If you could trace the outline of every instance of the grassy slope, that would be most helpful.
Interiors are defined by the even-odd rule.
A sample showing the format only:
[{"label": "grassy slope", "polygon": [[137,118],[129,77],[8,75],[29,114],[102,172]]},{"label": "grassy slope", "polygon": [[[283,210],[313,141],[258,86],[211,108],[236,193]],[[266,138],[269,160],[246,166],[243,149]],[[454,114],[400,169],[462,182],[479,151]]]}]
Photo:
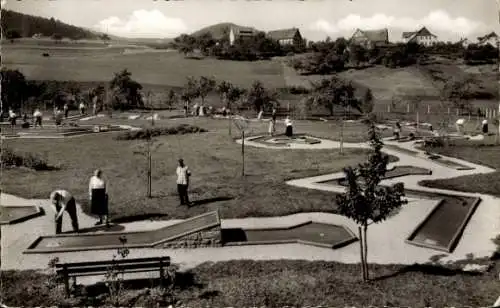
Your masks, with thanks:
[{"label": "grassy slope", "polygon": [[498,170],[493,173],[465,176],[449,179],[427,181],[423,181],[422,184],[429,187],[457,190],[461,191],[482,193],[500,196],[500,146],[480,146],[480,143],[471,142],[469,145],[460,145],[438,148],[430,148],[429,151],[447,156],[463,159],[471,162],[488,166]]},{"label": "grassy slope", "polygon": [[[74,193],[78,201],[86,203],[87,195],[87,181],[94,168],[102,168],[109,182],[111,216],[116,217],[158,213],[171,217],[184,218],[218,208],[223,217],[273,216],[305,211],[334,211],[334,197],[329,193],[292,187],[285,184],[285,180],[339,171],[345,166],[356,164],[365,158],[366,152],[362,150],[347,150],[343,157],[333,150],[304,151],[272,150],[249,147],[245,149],[246,177],[241,178],[241,147],[227,136],[227,121],[204,119],[197,120],[192,119],[184,121],[209,129],[208,133],[191,135],[158,137],[158,141],[164,144],[153,154],[153,191],[156,198],[144,199],[146,187],[144,172],[145,159],[132,153],[140,141],[114,141],[111,133],[48,142],[44,140],[9,140],[3,144],[19,151],[38,152],[47,157],[50,163],[61,163],[62,170],[47,172],[32,172],[24,170],[5,170],[3,185],[5,191],[27,197],[46,198],[54,188],[65,188]],[[221,197],[234,197],[235,199],[196,206],[189,209],[178,206],[175,179],[176,160],[182,156],[193,172],[190,194],[193,201]],[[318,135],[335,135],[325,130],[330,127],[322,123],[297,124],[297,131]],[[346,136],[364,137],[364,127],[352,127],[347,129]],[[263,124],[254,129],[254,133],[266,129],[267,125]],[[173,124],[167,120],[164,125]]]},{"label": "grassy slope", "polygon": [[[174,291],[174,297],[184,305],[190,307],[284,307],[327,306],[334,307],[349,306],[364,307],[368,306],[415,307],[483,307],[491,305],[497,299],[500,283],[494,274],[500,269],[498,262],[491,272],[478,276],[454,270],[449,270],[430,265],[414,266],[388,265],[370,265],[371,276],[377,279],[369,283],[360,283],[360,265],[318,261],[312,262],[298,260],[256,261],[234,261],[202,264],[187,274],[180,276],[178,280],[182,286]],[[29,271],[14,272],[3,272],[4,287],[1,292],[4,304],[11,306],[27,305],[31,306],[43,304],[56,305],[61,299],[56,292],[43,287],[46,278],[40,274]],[[144,292],[128,291],[121,297],[125,300],[131,299]],[[143,306],[142,302],[131,300],[127,304],[134,306]]]},{"label": "grassy slope", "polygon": [[[156,84],[174,86],[181,86],[186,82],[186,77],[191,76],[197,77],[201,76],[212,75],[219,80],[229,80],[234,83],[243,86],[249,86],[255,80],[261,80],[266,86],[279,88],[284,87],[284,80],[282,76],[282,68],[279,63],[266,61],[252,62],[223,61],[209,58],[201,60],[186,59],[177,52],[149,52],[123,55],[123,48],[118,48],[91,50],[36,48],[28,48],[6,45],[3,51],[3,63],[5,67],[20,69],[29,79],[46,80],[102,81],[107,82],[112,78],[114,73],[126,68],[132,72],[134,79],[145,84]],[[42,52],[49,52],[51,56],[47,58],[41,56]]]}]

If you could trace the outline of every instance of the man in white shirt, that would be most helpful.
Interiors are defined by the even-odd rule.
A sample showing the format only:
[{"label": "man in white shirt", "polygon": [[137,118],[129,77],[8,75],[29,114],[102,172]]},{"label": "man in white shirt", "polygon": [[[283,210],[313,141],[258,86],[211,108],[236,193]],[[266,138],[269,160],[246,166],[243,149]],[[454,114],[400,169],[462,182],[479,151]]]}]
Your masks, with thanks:
[{"label": "man in white shirt", "polygon": [[459,133],[459,134],[464,132],[463,127],[464,129],[465,119],[461,118],[456,121],[456,125],[457,133]]},{"label": "man in white shirt", "polygon": [[485,118],[482,122],[482,133],[484,134],[488,134],[488,120],[486,119]]},{"label": "man in white shirt", "polygon": [[38,109],[36,109],[33,115],[33,116],[35,120],[34,126],[35,128],[38,124],[38,126],[42,127],[42,112]]},{"label": "man in white shirt", "polygon": [[179,195],[181,205],[191,205],[188,196],[188,192],[189,178],[191,175],[191,173],[187,166],[184,163],[183,159],[179,159],[179,164],[176,171],[177,177],[177,187]]},{"label": "man in white shirt", "polygon": [[74,232],[79,232],[78,220],[76,208],[76,202],[73,196],[68,191],[59,189],[52,192],[50,198],[52,207],[55,212],[56,234],[60,234],[62,230],[62,217],[65,211],[67,211],[71,219],[71,221]]}]

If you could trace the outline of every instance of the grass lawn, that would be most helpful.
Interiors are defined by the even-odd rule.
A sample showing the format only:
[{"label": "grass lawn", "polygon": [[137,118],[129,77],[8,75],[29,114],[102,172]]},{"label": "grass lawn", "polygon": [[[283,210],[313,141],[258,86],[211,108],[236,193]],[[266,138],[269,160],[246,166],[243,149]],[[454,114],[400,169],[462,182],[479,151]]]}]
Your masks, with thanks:
[{"label": "grass lawn", "polygon": [[[160,147],[153,155],[153,199],[146,199],[145,157],[132,154],[142,141],[117,141],[112,137],[117,133],[107,133],[60,140],[40,140],[32,139],[6,140],[3,145],[19,151],[39,153],[51,163],[61,165],[60,171],[38,172],[21,169],[4,170],[3,191],[29,198],[48,198],[51,191],[57,188],[69,189],[87,210],[88,181],[94,169],[101,168],[108,180],[110,199],[110,213],[113,218],[119,218],[150,214],[164,215],[168,218],[185,218],[219,208],[222,217],[274,216],[309,211],[335,212],[334,196],[330,193],[293,187],[285,184],[286,180],[340,171],[345,166],[357,164],[366,158],[366,150],[347,149],[345,155],[339,155],[338,150],[275,150],[245,147],[245,177],[241,177],[241,146],[235,143],[227,134],[227,121],[207,119],[181,119],[174,122],[170,120],[162,121],[158,125],[175,125],[187,123],[208,129],[208,133],[157,137]],[[178,157],[183,157],[193,174],[190,189],[190,199],[203,204],[190,208],[180,207],[177,199],[175,170]],[[297,126],[311,134],[334,137],[338,132],[325,123],[309,122]],[[352,124],[345,135],[363,139],[366,127]],[[211,198],[232,197],[229,201],[210,202]],[[262,130],[268,124],[262,124]],[[261,128],[256,126],[255,132]]]},{"label": "grass lawn", "polygon": [[488,194],[500,196],[500,146],[490,145],[484,145],[480,142],[475,142],[471,141],[467,144],[455,145],[451,145],[447,147],[425,149],[431,152],[461,159],[493,168],[498,170],[493,173],[475,175],[463,176],[450,179],[426,181],[420,182],[425,186],[430,187]]},{"label": "grass lawn", "polygon": [[[281,88],[285,87],[281,64],[274,61],[259,61],[255,62],[227,61],[207,58],[202,60],[187,59],[177,52],[163,52],[123,53],[123,48],[96,49],[74,48],[55,48],[49,47],[29,48],[15,44],[6,46],[3,50],[3,65],[10,69],[18,69],[25,75],[27,79],[93,82],[98,81],[109,82],[115,73],[126,68],[132,73],[133,78],[142,84],[177,86],[184,86],[187,77],[213,76],[218,80],[229,80],[233,83],[242,86],[250,86],[256,79],[261,81],[269,88]],[[42,57],[43,52],[48,52],[51,57]]]},{"label": "grass lawn", "polygon": [[[179,283],[172,293],[175,302],[190,307],[261,307],[350,306],[364,307],[368,306],[415,307],[482,307],[489,306],[497,299],[500,283],[495,275],[500,269],[500,265],[497,261],[493,270],[482,275],[473,275],[459,270],[430,265],[370,265],[372,281],[368,283],[360,283],[360,265],[318,261],[311,262],[298,260],[254,261],[234,261],[203,264],[186,273],[182,273],[176,279]],[[57,305],[61,299],[54,290],[43,286],[47,276],[32,271],[2,272],[4,287],[1,292],[3,304],[11,306],[29,305]],[[130,290],[121,296],[122,301],[121,306],[147,306],[153,296],[143,292]],[[93,301],[89,295],[86,299],[88,304],[98,305],[98,301]],[[80,307],[86,303],[77,302],[73,304]]]}]

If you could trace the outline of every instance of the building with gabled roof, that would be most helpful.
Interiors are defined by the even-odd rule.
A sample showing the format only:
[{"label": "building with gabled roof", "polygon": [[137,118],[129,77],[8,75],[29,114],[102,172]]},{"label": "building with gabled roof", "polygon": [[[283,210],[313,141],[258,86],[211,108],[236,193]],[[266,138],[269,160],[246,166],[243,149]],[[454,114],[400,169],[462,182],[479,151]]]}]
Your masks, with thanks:
[{"label": "building with gabled roof", "polygon": [[374,47],[385,46],[389,44],[388,28],[376,30],[362,30],[358,28],[349,40],[349,43],[359,45],[369,49]]},{"label": "building with gabled roof", "polygon": [[476,39],[478,39],[478,45],[482,46],[489,45],[496,47],[499,42],[499,36],[494,32],[492,32],[490,33]]},{"label": "building with gabled roof", "polygon": [[255,29],[250,27],[231,27],[230,31],[229,36],[230,45],[233,45],[236,40],[240,38],[248,38],[256,36],[256,35],[260,32]]},{"label": "building with gabled roof", "polygon": [[284,29],[269,31],[267,34],[268,38],[277,41],[280,45],[285,46],[283,45],[293,46],[298,48],[303,47],[304,41],[304,40],[298,28],[291,28],[289,29]]},{"label": "building with gabled roof", "polygon": [[402,37],[404,42],[407,43],[415,43],[420,44],[426,46],[430,46],[434,45],[438,42],[437,37],[437,36],[433,34],[424,26],[420,30],[413,32],[403,32]]}]

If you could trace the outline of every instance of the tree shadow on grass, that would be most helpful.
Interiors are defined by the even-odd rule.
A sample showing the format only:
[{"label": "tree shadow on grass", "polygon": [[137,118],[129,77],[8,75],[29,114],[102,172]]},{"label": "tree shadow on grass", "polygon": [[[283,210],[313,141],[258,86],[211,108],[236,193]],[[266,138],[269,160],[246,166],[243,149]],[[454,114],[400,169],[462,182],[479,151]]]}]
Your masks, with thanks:
[{"label": "tree shadow on grass", "polygon": [[203,199],[192,201],[191,202],[191,206],[197,206],[212,203],[216,202],[233,200],[234,199],[233,197],[225,196],[219,196],[221,197],[216,197]]},{"label": "tree shadow on grass", "polygon": [[403,274],[415,272],[418,273],[422,273],[426,275],[445,276],[465,275],[468,276],[479,276],[483,274],[476,272],[471,272],[463,271],[462,269],[458,269],[448,268],[444,266],[440,265],[428,264],[414,264],[402,268],[399,270],[391,274],[379,276],[371,280],[374,281],[380,281],[398,276]]}]

